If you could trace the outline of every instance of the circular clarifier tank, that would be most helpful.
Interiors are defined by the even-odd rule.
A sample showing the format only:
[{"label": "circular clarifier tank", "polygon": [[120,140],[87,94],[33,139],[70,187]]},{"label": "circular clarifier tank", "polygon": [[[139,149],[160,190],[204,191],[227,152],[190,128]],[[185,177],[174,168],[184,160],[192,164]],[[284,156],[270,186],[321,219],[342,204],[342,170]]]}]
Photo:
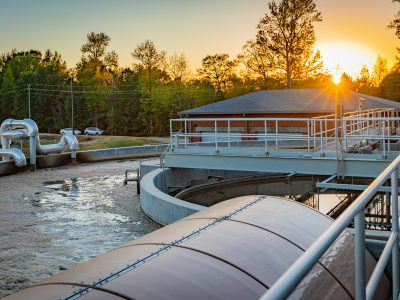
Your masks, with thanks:
[{"label": "circular clarifier tank", "polygon": [[[12,295],[5,299],[178,299],[258,299],[304,252],[333,222],[330,218],[311,208],[299,203],[275,197],[254,195],[235,198],[220,203],[133,241],[96,258],[77,265],[29,288]],[[295,299],[354,299],[354,240],[352,234],[345,230],[289,297]],[[375,296],[376,299],[387,299],[390,287],[390,283],[384,274]],[[366,278],[369,279],[376,262],[370,253],[366,249]]]}]

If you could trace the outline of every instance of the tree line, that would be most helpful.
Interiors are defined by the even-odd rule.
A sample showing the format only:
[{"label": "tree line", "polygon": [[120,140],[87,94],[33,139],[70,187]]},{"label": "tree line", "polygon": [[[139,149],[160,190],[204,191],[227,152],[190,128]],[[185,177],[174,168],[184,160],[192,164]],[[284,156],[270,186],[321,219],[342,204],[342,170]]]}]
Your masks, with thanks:
[{"label": "tree line", "polygon": [[[0,55],[0,119],[11,117],[19,119],[31,116],[39,125],[41,131],[56,132],[71,125],[73,108],[74,127],[82,129],[88,126],[96,126],[116,135],[168,135],[169,119],[177,117],[180,111],[258,90],[267,89],[321,87],[332,83],[332,75],[323,66],[321,55],[315,48],[314,24],[322,21],[322,16],[313,0],[283,0],[269,2],[265,16],[259,20],[254,38],[245,42],[239,55],[233,59],[226,53],[209,54],[202,59],[201,67],[194,72],[190,69],[186,55],[182,53],[169,53],[159,49],[153,41],[147,39],[134,47],[131,52],[132,66],[126,69],[119,65],[118,53],[109,49],[111,37],[104,32],[87,34],[87,40],[81,47],[81,58],[74,68],[69,68],[59,52],[48,50],[43,53],[37,50],[21,51],[14,50]],[[355,79],[343,73],[342,84],[354,89],[380,95],[387,92],[387,86],[397,81],[398,68],[395,72],[387,72],[387,60],[378,56],[377,69],[372,78],[368,69],[360,71],[360,76]],[[393,21],[390,26],[397,29],[398,24]]]}]

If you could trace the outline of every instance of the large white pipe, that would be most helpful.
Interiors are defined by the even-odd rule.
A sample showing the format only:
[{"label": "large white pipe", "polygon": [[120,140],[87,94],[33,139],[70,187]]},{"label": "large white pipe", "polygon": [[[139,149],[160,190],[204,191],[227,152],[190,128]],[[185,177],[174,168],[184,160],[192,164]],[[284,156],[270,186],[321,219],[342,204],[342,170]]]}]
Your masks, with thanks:
[{"label": "large white pipe", "polygon": [[30,164],[32,169],[34,170],[36,165],[36,141],[35,139],[38,134],[38,129],[37,125],[33,120],[29,119],[19,120],[11,119],[7,119],[1,124],[0,129],[1,141],[3,149],[10,149],[10,140],[2,135],[10,130],[22,128],[26,130],[26,134],[30,139]]},{"label": "large white pipe", "polygon": [[10,157],[14,158],[16,166],[19,167],[26,166],[27,164],[25,156],[21,150],[16,148],[12,148],[10,149],[0,149],[0,156],[6,157]]},{"label": "large white pipe", "polygon": [[61,138],[60,142],[55,144],[43,145],[41,145],[39,136],[36,137],[36,150],[37,154],[43,155],[62,152],[68,148],[72,151],[70,152],[76,152],[78,149],[78,142],[77,137],[71,134],[66,134],[61,137]]},{"label": "large white pipe", "polygon": [[[7,119],[1,124],[0,128],[1,144],[3,149],[6,150],[10,149],[10,144],[11,140],[17,140],[25,137],[29,137],[30,147],[30,164],[33,171],[36,167],[36,155],[39,154],[45,155],[49,154],[62,152],[68,148],[71,150],[71,157],[74,163],[76,159],[76,155],[78,148],[78,141],[75,135],[69,134],[63,135],[59,143],[47,145],[41,145],[39,135],[39,131],[36,123],[30,119],[19,120]],[[3,156],[6,161],[10,156],[14,156],[9,153],[13,153],[16,151],[5,151],[4,153],[0,152],[0,156]],[[24,154],[20,151],[22,155]]]},{"label": "large white pipe", "polygon": [[0,127],[0,134],[2,135],[5,131],[18,128],[25,128],[28,136],[30,137],[37,136],[39,132],[38,129],[37,125],[33,120],[29,119],[19,120],[12,119],[8,119],[4,121],[3,122]]}]

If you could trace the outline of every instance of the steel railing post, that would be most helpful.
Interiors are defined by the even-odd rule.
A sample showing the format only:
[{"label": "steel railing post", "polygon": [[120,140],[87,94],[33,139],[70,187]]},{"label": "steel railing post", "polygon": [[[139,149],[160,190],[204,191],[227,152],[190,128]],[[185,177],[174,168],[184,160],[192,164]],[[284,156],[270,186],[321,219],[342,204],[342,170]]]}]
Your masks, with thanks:
[{"label": "steel railing post", "polygon": [[307,119],[307,146],[309,152],[310,149],[310,119]]},{"label": "steel railing post", "polygon": [[187,122],[185,118],[184,125],[184,129],[185,133],[184,142],[186,148],[187,146]]},{"label": "steel railing post", "polygon": [[383,153],[383,157],[386,157],[386,145],[385,138],[386,124],[384,123],[387,123],[383,120],[381,121],[383,122],[382,129],[382,141]]},{"label": "steel railing post", "polygon": [[230,148],[230,131],[231,133],[230,124],[230,120],[228,120],[228,148]]},{"label": "steel railing post", "polygon": [[278,120],[275,120],[275,147],[277,151],[278,148]]},{"label": "steel railing post", "polygon": [[343,120],[342,127],[343,128],[342,131],[344,143],[344,147],[346,153],[348,148],[347,135],[347,125],[346,120]]},{"label": "steel railing post", "polygon": [[391,175],[391,188],[392,198],[391,196],[392,203],[391,208],[392,206],[392,230],[395,234],[395,238],[394,247],[392,251],[392,283],[393,295],[392,299],[398,299],[399,289],[400,270],[399,267],[400,260],[399,245],[399,231],[398,208],[398,168],[395,168]]},{"label": "steel railing post", "polygon": [[322,122],[322,118],[319,123],[321,124],[319,124],[320,128],[320,146],[321,144],[320,149],[320,153],[323,154],[323,137]]},{"label": "steel railing post", "polygon": [[325,132],[326,144],[328,141],[328,124],[326,116],[325,118]]},{"label": "steel railing post", "polygon": [[215,136],[214,135],[215,139],[215,151],[218,152],[218,148],[217,135],[217,120],[214,121],[215,130],[214,134]]},{"label": "steel railing post", "polygon": [[170,143],[169,144],[173,143],[172,142],[172,119],[170,119]]},{"label": "steel railing post", "polygon": [[316,145],[316,123],[314,118],[312,121],[312,126],[313,142],[313,147],[315,151]]},{"label": "steel railing post", "polygon": [[265,141],[265,154],[269,153],[268,152],[268,148],[267,135],[267,122],[268,121],[264,120],[264,125]]},{"label": "steel railing post", "polygon": [[355,235],[355,300],[364,300],[366,297],[366,289],[365,266],[365,213],[363,207],[360,212],[356,215],[354,219]]}]

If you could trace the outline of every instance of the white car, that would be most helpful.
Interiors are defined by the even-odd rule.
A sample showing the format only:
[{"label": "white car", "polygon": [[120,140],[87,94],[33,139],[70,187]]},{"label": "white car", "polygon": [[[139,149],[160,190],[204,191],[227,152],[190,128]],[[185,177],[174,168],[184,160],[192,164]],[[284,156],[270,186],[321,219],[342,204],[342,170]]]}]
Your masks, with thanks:
[{"label": "white car", "polygon": [[[60,130],[60,134],[72,134],[72,130],[72,128],[64,128]],[[76,135],[80,135],[81,133],[81,131],[80,130],[74,129],[74,133],[73,134]]]},{"label": "white car", "polygon": [[89,127],[85,129],[84,132],[85,135],[101,135],[105,132],[104,131],[96,127]]}]

